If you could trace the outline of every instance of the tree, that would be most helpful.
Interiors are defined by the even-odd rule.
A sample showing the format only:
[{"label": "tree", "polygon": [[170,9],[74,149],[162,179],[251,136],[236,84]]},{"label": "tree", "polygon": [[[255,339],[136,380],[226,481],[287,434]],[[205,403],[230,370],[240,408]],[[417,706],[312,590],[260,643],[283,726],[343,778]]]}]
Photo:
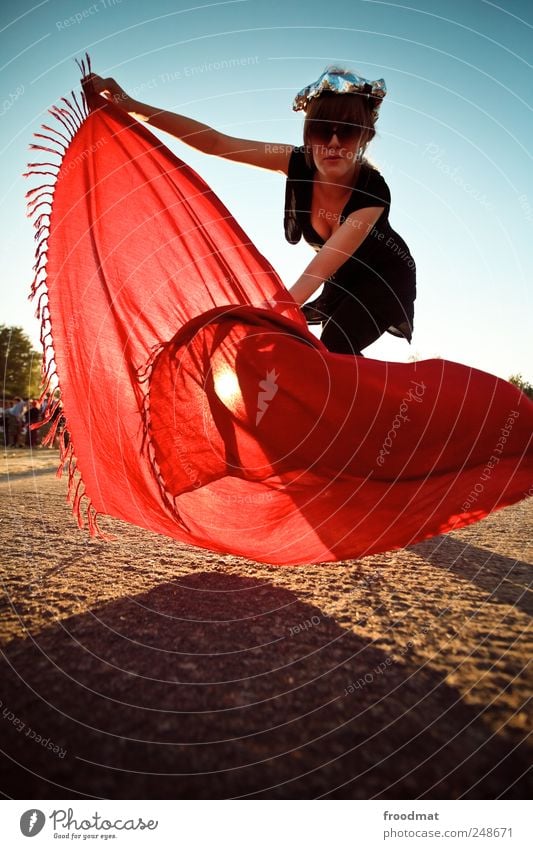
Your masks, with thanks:
[{"label": "tree", "polygon": [[0,374],[2,382],[2,395],[4,400],[8,400],[15,396],[28,397],[34,397],[40,394],[39,389],[41,381],[41,355],[33,349],[31,341],[20,327],[0,325]]},{"label": "tree", "polygon": [[533,400],[533,385],[522,378],[521,372],[513,375],[509,378],[509,382],[518,388],[526,394],[529,398]]}]

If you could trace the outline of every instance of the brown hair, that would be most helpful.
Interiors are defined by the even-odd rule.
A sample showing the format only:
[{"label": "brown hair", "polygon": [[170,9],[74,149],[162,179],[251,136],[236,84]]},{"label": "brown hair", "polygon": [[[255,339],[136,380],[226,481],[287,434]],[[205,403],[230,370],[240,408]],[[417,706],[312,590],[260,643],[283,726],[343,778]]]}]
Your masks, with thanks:
[{"label": "brown hair", "polygon": [[[360,138],[363,155],[366,148],[376,133],[375,124],[379,115],[376,98],[361,93],[351,93],[341,94],[325,91],[311,100],[307,108],[303,131],[305,159],[309,168],[314,168],[312,152],[311,135],[314,120],[322,120],[351,125],[360,128],[361,133]],[[339,68],[335,72],[342,72]]]}]

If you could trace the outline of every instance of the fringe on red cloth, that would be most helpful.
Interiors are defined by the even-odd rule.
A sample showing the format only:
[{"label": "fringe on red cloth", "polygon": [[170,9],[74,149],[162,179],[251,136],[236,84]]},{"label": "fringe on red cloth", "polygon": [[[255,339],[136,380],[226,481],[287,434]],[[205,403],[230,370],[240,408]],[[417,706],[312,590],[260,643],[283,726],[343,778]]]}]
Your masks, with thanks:
[{"label": "fringe on red cloth", "polygon": [[405,364],[332,354],[310,333],[302,313],[275,272],[206,182],[141,124],[90,89],[90,56],[79,62],[83,91],[49,110],[56,125],[43,124],[30,148],[48,154],[29,164],[25,176],[43,180],[26,193],[37,244],[30,297],[36,301],[43,347],[42,399],[58,385],[62,396],[47,407],[45,423],[53,422],[45,441],[52,444],[61,411],[67,425],[60,438],[60,469],[68,473],[68,496],[80,527],[87,526],[92,535],[104,535],[97,518],[106,514],[197,546],[275,564],[337,561],[406,546],[433,535],[464,527],[533,493],[533,403],[509,382],[457,363],[437,359]]},{"label": "fringe on red cloth", "polygon": [[[26,192],[28,217],[33,219],[37,244],[35,252],[34,276],[31,283],[29,299],[36,301],[36,316],[41,323],[40,337],[43,353],[41,368],[41,388],[39,404],[48,396],[53,399],[47,405],[43,420],[32,424],[30,429],[35,430],[49,426],[41,444],[46,446],[53,445],[61,418],[61,399],[52,395],[56,389],[60,388],[53,348],[46,269],[52,207],[57,178],[66,151],[88,114],[86,102],[82,111],[77,103],[74,92],[71,92],[72,101],[62,97],[63,107],[53,106],[48,110],[51,116],[61,124],[67,134],[45,124],[40,125],[52,136],[36,132],[33,137],[46,139],[58,146],[60,150],[37,144],[29,144],[30,150],[42,150],[57,157],[57,161],[29,162],[23,176],[29,178],[44,176],[53,177],[53,182],[42,183]],[[84,526],[80,502],[76,494],[83,484],[80,473],[76,482],[76,464],[73,445],[68,434],[67,420],[65,415],[63,432],[59,435],[60,461],[57,472],[59,478],[67,468],[69,479],[67,497],[73,505],[73,511],[80,527]],[[86,515],[87,523],[92,535],[99,533],[94,510],[88,500]],[[90,73],[90,59],[86,53],[86,60],[78,64],[83,75]]]}]

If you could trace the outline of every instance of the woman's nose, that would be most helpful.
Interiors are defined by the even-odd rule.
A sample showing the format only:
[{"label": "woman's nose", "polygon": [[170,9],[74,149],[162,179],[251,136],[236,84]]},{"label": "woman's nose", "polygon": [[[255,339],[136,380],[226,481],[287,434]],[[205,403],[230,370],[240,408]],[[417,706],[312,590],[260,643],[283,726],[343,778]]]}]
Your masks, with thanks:
[{"label": "woman's nose", "polygon": [[328,141],[328,144],[332,144],[330,143],[335,142],[339,145],[339,139],[337,135],[337,128],[333,128],[331,135]]}]

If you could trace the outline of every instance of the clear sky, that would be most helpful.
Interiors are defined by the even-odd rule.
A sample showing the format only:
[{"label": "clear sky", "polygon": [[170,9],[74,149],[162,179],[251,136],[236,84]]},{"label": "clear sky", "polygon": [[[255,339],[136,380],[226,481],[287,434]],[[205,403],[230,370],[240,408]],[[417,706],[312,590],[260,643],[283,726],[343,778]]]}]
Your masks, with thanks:
[{"label": "clear sky", "polygon": [[[305,0],[231,0],[224,2],[85,0],[2,0],[0,16],[1,91],[0,96],[2,180],[0,194],[2,281],[0,323],[21,325],[38,346],[38,328],[28,296],[34,258],[33,227],[25,212],[27,183],[21,176],[31,155],[32,134],[51,119],[46,110],[80,84],[75,58],[89,52],[95,73],[113,77],[138,100],[195,118],[234,136],[294,144],[302,143],[303,113],[291,111],[295,92],[319,76],[327,64],[341,63],[369,79],[385,78],[388,89],[374,140],[366,152],[387,179],[392,195],[390,223],[407,243],[416,261],[418,292],[412,345],[387,334],[366,350],[364,355],[393,361],[440,356],[505,377],[517,372],[533,382],[532,338],[533,172],[531,157],[533,133],[533,6],[529,0],[447,0],[415,0],[403,3],[378,0]],[[290,288],[315,254],[309,245],[289,246],[283,234],[284,176],[201,154],[169,135],[156,131],[161,140],[205,178]]]}]

